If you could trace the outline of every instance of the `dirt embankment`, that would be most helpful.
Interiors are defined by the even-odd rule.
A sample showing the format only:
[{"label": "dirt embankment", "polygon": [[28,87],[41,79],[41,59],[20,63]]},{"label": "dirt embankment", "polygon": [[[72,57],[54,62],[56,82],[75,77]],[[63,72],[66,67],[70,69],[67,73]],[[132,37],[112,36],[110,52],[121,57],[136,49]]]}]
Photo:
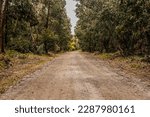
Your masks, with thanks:
[{"label": "dirt embankment", "polygon": [[29,75],[27,75],[15,86],[10,88],[7,92],[0,96],[0,99],[150,99],[150,87],[148,86],[149,82],[147,81],[143,81],[137,76],[133,76],[123,72],[121,69],[111,66],[104,61],[96,57],[92,56],[88,53],[76,52],[68,52],[70,53],[65,53],[48,63],[39,70]]}]

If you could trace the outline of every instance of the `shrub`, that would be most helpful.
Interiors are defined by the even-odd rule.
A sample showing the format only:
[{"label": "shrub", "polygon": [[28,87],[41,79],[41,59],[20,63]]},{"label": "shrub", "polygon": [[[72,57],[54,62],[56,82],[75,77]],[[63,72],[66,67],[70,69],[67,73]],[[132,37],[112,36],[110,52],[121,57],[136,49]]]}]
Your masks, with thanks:
[{"label": "shrub", "polygon": [[9,49],[15,50],[19,52],[25,53],[30,52],[30,50],[31,46],[32,46],[30,41],[26,39],[22,39],[18,38],[19,39],[11,39],[11,40],[8,45]]}]

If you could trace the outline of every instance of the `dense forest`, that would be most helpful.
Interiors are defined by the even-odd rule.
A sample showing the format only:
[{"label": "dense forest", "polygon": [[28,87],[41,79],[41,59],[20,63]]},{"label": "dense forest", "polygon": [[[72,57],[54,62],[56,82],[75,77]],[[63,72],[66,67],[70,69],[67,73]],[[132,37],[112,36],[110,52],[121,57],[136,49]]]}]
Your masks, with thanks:
[{"label": "dense forest", "polygon": [[66,8],[65,10],[66,1],[64,0],[0,0],[0,50],[3,54],[5,50],[5,49],[14,50],[24,53],[31,52],[40,54],[44,53],[48,53],[48,51],[65,51],[69,49],[69,42],[71,38],[71,31],[70,27],[71,27],[69,18],[67,17]]},{"label": "dense forest", "polygon": [[[79,19],[75,30],[76,36],[79,40],[80,46],[83,51],[93,52],[97,51],[101,53],[107,53],[116,52],[123,56],[136,55],[143,55],[150,56],[150,0],[77,0],[77,5],[76,14]],[[71,33],[71,27],[70,20],[67,16],[66,9],[65,10],[66,0],[0,0],[0,47],[1,53],[8,49],[9,50],[15,50],[24,53],[31,52],[39,54],[44,53],[48,53],[48,51],[58,51],[75,50],[76,48],[75,42],[72,38]]]},{"label": "dense forest", "polygon": [[124,56],[135,55],[142,55],[146,56],[150,55],[150,0],[75,0],[78,2],[77,7],[76,13],[79,20],[76,27],[76,35],[79,39],[81,48],[85,51],[89,51],[92,52],[97,51],[101,53],[106,52],[108,53],[113,52],[117,52]]}]

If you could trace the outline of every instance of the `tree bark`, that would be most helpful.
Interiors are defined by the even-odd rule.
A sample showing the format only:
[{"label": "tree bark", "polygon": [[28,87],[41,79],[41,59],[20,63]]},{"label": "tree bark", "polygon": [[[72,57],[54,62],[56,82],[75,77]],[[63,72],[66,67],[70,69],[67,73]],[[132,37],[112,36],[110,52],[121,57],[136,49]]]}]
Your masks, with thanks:
[{"label": "tree bark", "polygon": [[45,26],[47,30],[49,27],[49,23],[50,11],[50,0],[48,3],[48,11],[46,21],[46,26]]},{"label": "tree bark", "polygon": [[0,0],[0,54],[2,50],[2,32],[3,34],[2,27],[2,6],[3,2],[4,1]]},{"label": "tree bark", "polygon": [[9,0],[0,0],[0,53],[4,53],[5,52],[4,49],[4,41],[5,43],[4,38],[4,33],[5,21],[4,21],[6,16],[6,12],[8,1]]}]

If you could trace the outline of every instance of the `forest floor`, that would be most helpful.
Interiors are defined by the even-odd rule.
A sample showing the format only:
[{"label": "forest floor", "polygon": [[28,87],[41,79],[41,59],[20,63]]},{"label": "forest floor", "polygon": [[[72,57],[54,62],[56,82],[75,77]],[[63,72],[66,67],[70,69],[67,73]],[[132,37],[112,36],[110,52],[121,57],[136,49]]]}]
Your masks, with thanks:
[{"label": "forest floor", "polygon": [[[77,51],[65,53],[56,58],[49,62],[48,62],[42,67],[34,72],[25,75],[16,85],[12,86],[4,93],[0,95],[0,99],[56,99],[54,100],[61,99],[100,99],[150,99],[150,88],[149,75],[148,71],[145,75],[139,75],[135,73],[132,73],[130,69],[129,70],[125,70],[118,66],[120,63],[123,68],[126,68],[123,62],[121,59],[119,64],[118,60],[108,60],[102,59],[99,54],[96,56],[92,54]],[[35,60],[33,58],[32,62]],[[22,68],[22,66],[19,67]]]}]

